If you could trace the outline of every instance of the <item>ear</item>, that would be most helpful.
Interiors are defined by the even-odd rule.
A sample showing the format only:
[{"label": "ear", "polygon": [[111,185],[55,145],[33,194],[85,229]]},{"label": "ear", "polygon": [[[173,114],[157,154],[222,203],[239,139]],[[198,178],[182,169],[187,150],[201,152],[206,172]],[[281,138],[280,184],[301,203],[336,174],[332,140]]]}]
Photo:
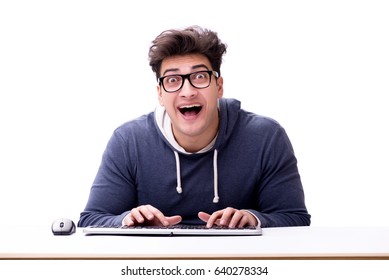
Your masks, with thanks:
[{"label": "ear", "polygon": [[157,85],[157,94],[159,103],[161,106],[165,106],[163,105],[162,90],[160,85],[159,85]]},{"label": "ear", "polygon": [[224,90],[223,85],[223,77],[219,77],[216,81],[217,82],[218,90],[218,97],[219,99],[223,97]]}]

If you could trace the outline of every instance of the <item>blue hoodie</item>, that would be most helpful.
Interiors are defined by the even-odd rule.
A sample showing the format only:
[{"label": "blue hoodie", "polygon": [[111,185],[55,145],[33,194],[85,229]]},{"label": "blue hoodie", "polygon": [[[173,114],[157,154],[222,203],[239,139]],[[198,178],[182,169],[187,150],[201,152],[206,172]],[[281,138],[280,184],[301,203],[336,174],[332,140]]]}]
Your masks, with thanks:
[{"label": "blue hoodie", "polygon": [[248,210],[260,220],[261,227],[306,226],[310,224],[310,216],[307,211],[304,200],[304,194],[292,146],[283,128],[274,120],[245,111],[240,108],[240,101],[222,98],[219,102],[219,130],[217,136],[208,148],[198,153],[187,153],[169,138],[163,127],[163,121],[156,111],[124,124],[115,130],[107,145],[85,209],[81,214],[78,226],[83,227],[90,225],[121,225],[122,220],[133,207],[149,204],[159,209],[166,216],[180,215],[183,219],[181,223],[194,224],[203,224],[196,214],[201,211],[211,213],[229,207]]}]

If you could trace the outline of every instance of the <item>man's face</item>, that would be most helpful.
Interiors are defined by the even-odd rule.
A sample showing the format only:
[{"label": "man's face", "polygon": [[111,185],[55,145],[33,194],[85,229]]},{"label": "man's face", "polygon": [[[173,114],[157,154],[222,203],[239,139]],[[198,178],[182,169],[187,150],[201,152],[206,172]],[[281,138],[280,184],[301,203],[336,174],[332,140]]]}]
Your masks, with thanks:
[{"label": "man's face", "polygon": [[[188,79],[185,80],[181,89],[175,92],[166,92],[161,84],[157,86],[159,102],[166,110],[171,120],[174,135],[178,143],[189,150],[192,148],[190,143],[197,143],[205,146],[214,138],[217,132],[219,119],[218,118],[218,99],[222,97],[223,93],[223,80],[220,76],[218,79],[212,74],[209,87],[199,89],[194,87],[190,84]],[[165,76],[177,74],[188,74],[199,71],[213,70],[208,59],[204,55],[198,54],[192,54],[188,55],[182,55],[165,58],[162,62],[160,73],[161,76]]]}]

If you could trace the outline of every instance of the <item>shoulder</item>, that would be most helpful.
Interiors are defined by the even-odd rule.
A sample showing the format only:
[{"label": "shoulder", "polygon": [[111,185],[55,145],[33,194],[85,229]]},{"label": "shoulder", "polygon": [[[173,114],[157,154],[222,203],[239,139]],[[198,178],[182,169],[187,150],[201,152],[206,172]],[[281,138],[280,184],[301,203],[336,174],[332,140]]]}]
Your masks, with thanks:
[{"label": "shoulder", "polygon": [[239,100],[228,98],[222,98],[220,101],[221,121],[229,124],[227,129],[231,129],[236,125],[256,129],[278,129],[282,126],[273,118],[251,112],[245,110],[241,107],[241,103]]},{"label": "shoulder", "polygon": [[132,135],[147,134],[149,133],[150,129],[154,128],[155,127],[154,116],[153,118],[154,113],[152,112],[153,113],[146,114],[139,117],[135,119],[130,120],[122,124],[115,129],[114,134],[118,134],[124,138],[126,138]]},{"label": "shoulder", "polygon": [[291,144],[288,136],[286,131],[282,125],[277,121],[273,118],[241,110],[241,117],[238,125],[237,126],[239,131],[238,135],[240,139],[246,139],[245,141],[251,145],[256,145],[264,147],[268,147],[270,152],[270,146],[277,146],[279,151],[285,151],[286,148],[291,150]]},{"label": "shoulder", "polygon": [[279,122],[274,119],[270,117],[261,115],[243,110],[244,109],[241,109],[240,114],[240,125],[244,125],[247,129],[251,129],[255,131],[263,131],[274,132],[279,130],[283,130],[283,129]]},{"label": "shoulder", "polygon": [[220,122],[218,144],[219,148],[230,139],[238,141],[240,143],[249,143],[249,145],[263,143],[268,143],[274,137],[282,137],[285,133],[279,122],[270,117],[247,111],[241,108],[240,102],[234,99],[223,99],[220,103]]},{"label": "shoulder", "polygon": [[125,130],[129,128],[134,128],[138,127],[142,128],[147,127],[148,123],[150,119],[154,119],[152,117],[154,114],[154,112],[152,112],[138,117],[134,119],[128,121],[124,123],[117,127],[117,130]]}]

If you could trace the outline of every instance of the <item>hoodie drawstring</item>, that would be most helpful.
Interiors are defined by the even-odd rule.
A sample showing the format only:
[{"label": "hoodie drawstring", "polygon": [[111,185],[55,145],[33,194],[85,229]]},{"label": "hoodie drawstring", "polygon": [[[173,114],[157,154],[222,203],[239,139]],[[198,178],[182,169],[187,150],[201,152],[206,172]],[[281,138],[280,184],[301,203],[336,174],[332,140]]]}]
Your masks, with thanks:
[{"label": "hoodie drawstring", "polygon": [[218,152],[216,148],[214,151],[213,163],[214,173],[214,196],[213,203],[217,203],[219,202],[218,189],[218,173],[217,162]]},{"label": "hoodie drawstring", "polygon": [[[215,148],[214,152],[213,161],[214,181],[214,194],[213,203],[217,203],[219,202],[218,189],[218,171],[217,164],[218,152]],[[177,187],[176,188],[177,193],[181,194],[182,192],[181,179],[180,168],[180,164],[179,155],[177,151],[174,151],[174,152],[176,163]]]},{"label": "hoodie drawstring", "polygon": [[180,168],[180,164],[178,152],[174,151],[175,158],[176,162],[176,168],[177,184],[177,188],[176,186],[177,193],[181,194],[182,192],[181,181]]}]

